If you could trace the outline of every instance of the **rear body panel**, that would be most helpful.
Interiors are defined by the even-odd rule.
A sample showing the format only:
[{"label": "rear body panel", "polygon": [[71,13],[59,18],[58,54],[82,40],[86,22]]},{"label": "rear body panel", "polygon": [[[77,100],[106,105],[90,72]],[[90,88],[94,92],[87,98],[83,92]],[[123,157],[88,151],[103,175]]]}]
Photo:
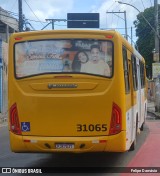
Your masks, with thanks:
[{"label": "rear body panel", "polygon": [[[97,80],[92,79],[92,81],[89,79],[75,79],[55,81],[51,78],[46,81],[44,78],[43,84],[41,79],[38,81],[37,79],[21,81],[15,88],[14,92],[16,93],[15,102],[17,103],[18,113],[21,123],[26,122],[30,122],[30,131],[22,131],[22,135],[45,136],[87,136],[104,135],[108,135],[110,122],[113,99],[113,91],[109,89],[111,82],[110,80]],[[64,88],[57,88],[56,90],[47,88],[49,83],[56,84],[76,84],[78,88],[71,88],[71,91]],[[46,90],[35,90],[30,86],[34,84],[41,84],[46,86]],[[94,128],[96,127],[90,127],[89,131],[89,125],[95,125],[100,123],[101,129],[103,124],[108,130],[102,129],[98,133]],[[78,124],[82,125],[82,131],[78,130]],[[110,94],[110,96],[107,95]]]},{"label": "rear body panel", "polygon": [[[126,151],[126,147],[125,143],[126,139],[126,134],[124,131],[116,135],[110,136],[106,136],[86,137],[47,137],[27,136],[22,136],[14,135],[11,131],[10,134],[11,150],[14,152],[20,153],[35,152],[72,152],[76,153],[89,152],[124,152]],[[59,148],[59,149],[54,146],[58,143],[59,144],[74,144],[74,148],[63,148],[65,149]]]},{"label": "rear body panel", "polygon": [[[115,36],[110,40],[113,42],[114,46],[114,58],[116,58],[116,65],[113,61],[112,72],[110,77],[99,76],[95,75],[74,73],[51,73],[20,78],[16,78],[16,74],[13,68],[14,64],[13,62],[14,52],[12,48],[10,52],[9,77],[9,108],[16,103],[22,135],[15,135],[10,130],[11,151],[18,152],[55,152],[59,151],[74,152],[105,151],[112,151],[119,152],[126,151],[126,124],[126,120],[125,93],[123,71],[123,63],[118,59],[121,52],[121,43],[116,43],[118,36],[114,35],[114,32],[109,33],[105,32],[92,32],[91,34],[88,32],[74,32],[66,34],[66,32],[54,34],[50,32],[41,34],[41,39],[58,38],[80,38],[109,40],[105,37],[109,34]],[[112,114],[112,110],[113,102],[120,107],[122,115],[122,123],[121,132],[114,135],[109,135]],[[55,149],[55,143],[64,144],[74,144],[74,149]],[[29,40],[35,40],[39,39],[38,33],[24,36],[22,41]],[[14,38],[12,38],[11,45],[14,45]],[[84,143],[84,147],[80,146]],[[118,70],[115,73],[114,70]]]}]

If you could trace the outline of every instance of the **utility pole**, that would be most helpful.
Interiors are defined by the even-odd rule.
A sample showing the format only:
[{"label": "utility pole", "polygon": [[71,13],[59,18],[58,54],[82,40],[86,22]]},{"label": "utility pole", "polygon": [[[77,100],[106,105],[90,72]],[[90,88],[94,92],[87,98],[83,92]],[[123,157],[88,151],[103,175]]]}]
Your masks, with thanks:
[{"label": "utility pole", "polygon": [[158,24],[158,0],[154,0],[155,15],[155,30],[157,34],[155,34],[155,54],[157,55],[156,59],[158,63],[160,61],[159,54],[159,39],[157,35],[158,33],[159,35]]},{"label": "utility pole", "polygon": [[140,13],[141,13],[141,15],[145,21],[147,23],[157,36],[158,38],[159,40],[160,38],[159,33],[157,33],[157,31],[155,29],[149,22],[141,12],[138,8],[128,3],[120,2],[122,1],[116,1],[120,4],[124,4],[130,6],[134,8]]},{"label": "utility pole", "polygon": [[127,11],[124,11],[124,15],[125,23],[125,29],[126,39],[128,40],[127,25],[126,12]]},{"label": "utility pole", "polygon": [[[46,19],[46,21],[50,21],[50,23],[49,24],[44,27],[46,27],[50,24],[52,24],[52,30],[54,30],[54,23],[58,21],[58,22],[62,21],[66,22],[68,20],[64,19]],[[41,30],[44,29],[43,27]]]},{"label": "utility pole", "polygon": [[18,0],[19,12],[19,32],[22,32],[23,30],[23,20],[22,7],[22,0]]},{"label": "utility pole", "polygon": [[118,13],[124,13],[124,19],[117,15],[117,16],[125,21],[125,38],[128,40],[127,25],[126,12],[127,11],[122,12],[118,11],[120,12],[105,12],[108,13],[112,13],[116,15]]},{"label": "utility pole", "polygon": [[133,34],[132,25],[131,28],[131,45],[133,45]]}]

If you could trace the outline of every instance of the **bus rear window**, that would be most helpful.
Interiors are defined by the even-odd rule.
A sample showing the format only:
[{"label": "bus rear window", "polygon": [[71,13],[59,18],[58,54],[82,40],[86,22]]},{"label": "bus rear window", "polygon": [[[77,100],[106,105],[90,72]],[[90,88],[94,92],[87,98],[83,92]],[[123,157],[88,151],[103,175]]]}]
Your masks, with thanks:
[{"label": "bus rear window", "polygon": [[66,73],[74,73],[91,74],[100,76],[111,77],[113,68],[113,45],[111,41],[78,39],[70,39],[72,40],[66,39],[67,40],[53,40],[29,41],[17,43],[15,45],[15,69],[16,77],[19,78],[35,75],[43,74]]}]

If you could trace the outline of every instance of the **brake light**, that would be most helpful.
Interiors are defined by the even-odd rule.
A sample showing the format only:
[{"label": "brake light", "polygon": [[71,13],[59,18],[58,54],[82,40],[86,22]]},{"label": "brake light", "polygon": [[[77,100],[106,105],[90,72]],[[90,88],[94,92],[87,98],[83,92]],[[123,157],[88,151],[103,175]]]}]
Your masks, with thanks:
[{"label": "brake light", "polygon": [[20,37],[16,37],[15,40],[22,40],[24,38]]},{"label": "brake light", "polygon": [[112,35],[108,35],[104,37],[107,37],[105,38],[111,39],[114,37]]},{"label": "brake light", "polygon": [[117,104],[113,103],[112,108],[112,113],[110,127],[109,135],[113,135],[119,133],[121,130],[122,126],[121,122],[122,124],[121,109],[120,108]]},{"label": "brake light", "polygon": [[17,108],[17,105],[15,104],[13,104],[10,109],[10,130],[14,133],[18,135],[21,135],[22,134],[21,131],[19,120]]}]

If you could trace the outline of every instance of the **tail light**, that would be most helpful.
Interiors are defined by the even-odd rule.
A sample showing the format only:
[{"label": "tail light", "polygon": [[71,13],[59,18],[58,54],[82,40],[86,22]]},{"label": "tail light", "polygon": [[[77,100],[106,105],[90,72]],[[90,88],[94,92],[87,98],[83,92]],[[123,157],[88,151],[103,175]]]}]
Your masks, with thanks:
[{"label": "tail light", "polygon": [[119,106],[114,103],[113,102],[112,111],[111,121],[109,135],[113,135],[119,133],[121,131],[122,125],[122,116],[121,118],[122,114],[121,116],[121,110]]},{"label": "tail light", "polygon": [[22,134],[21,131],[19,120],[17,108],[16,104],[13,104],[10,109],[10,130],[14,133],[18,135],[21,135]]}]

